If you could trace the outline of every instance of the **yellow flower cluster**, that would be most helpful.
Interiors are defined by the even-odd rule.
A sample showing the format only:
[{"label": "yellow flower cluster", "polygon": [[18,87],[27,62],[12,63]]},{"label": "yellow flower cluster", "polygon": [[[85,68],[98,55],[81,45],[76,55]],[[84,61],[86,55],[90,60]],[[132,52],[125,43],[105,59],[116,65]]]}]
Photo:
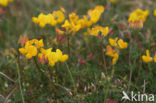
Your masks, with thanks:
[{"label": "yellow flower cluster", "polygon": [[156,64],[156,54],[156,52],[154,57],[152,57],[150,55],[149,50],[146,50],[146,55],[144,55],[142,56],[142,60],[146,63],[153,62],[153,59]]},{"label": "yellow flower cluster", "polygon": [[89,34],[93,36],[98,36],[100,32],[102,36],[107,36],[109,32],[109,27],[96,26],[94,27],[90,30],[89,29]]},{"label": "yellow flower cluster", "polygon": [[[48,62],[50,66],[54,66],[56,62],[63,62],[67,60],[68,59],[68,55],[63,55],[61,50],[57,49],[56,52],[52,52],[52,48],[46,49],[41,48],[45,46],[44,45],[42,38],[41,40],[33,39],[34,40],[30,40],[26,42],[24,48],[20,48],[19,51],[21,54],[26,55],[27,60],[28,59],[32,59],[30,58],[37,56],[38,54],[38,58],[43,61],[43,60]],[[37,52],[40,51],[39,53]]]},{"label": "yellow flower cluster", "polygon": [[73,34],[83,28],[89,27],[93,24],[95,23],[99,20],[101,15],[104,11],[104,7],[99,5],[100,6],[96,6],[93,10],[91,9],[92,10],[88,10],[88,14],[87,15],[83,15],[83,17],[81,18],[75,13],[74,12],[70,14],[69,15],[69,20],[65,20],[64,24],[61,26],[66,29],[69,33],[72,32]]},{"label": "yellow flower cluster", "polygon": [[[117,61],[119,57],[119,49],[126,49],[127,47],[129,45],[127,44],[128,43],[123,41],[122,39],[119,39],[117,37],[114,39],[111,38],[109,39],[109,43],[110,45],[108,45],[106,49],[107,49],[106,55],[113,57],[113,59],[112,62],[113,64],[116,64]],[[115,50],[114,49],[112,49],[112,47],[115,47]],[[112,45],[110,46],[110,45]],[[111,47],[111,46],[113,46]]]},{"label": "yellow flower cluster", "polygon": [[44,46],[42,38],[41,40],[33,39],[34,40],[30,40],[26,42],[24,48],[20,48],[19,50],[20,54],[21,52],[24,56],[25,54],[27,59],[31,59],[33,57],[37,55],[37,51],[39,50],[36,50]]},{"label": "yellow flower cluster", "polygon": [[56,62],[63,62],[67,60],[68,59],[68,55],[64,54],[66,55],[63,55],[61,50],[57,49],[56,52],[52,52],[52,48],[46,49],[41,48],[41,50],[39,51],[42,51],[38,54],[38,58],[41,60],[45,59],[46,60],[47,60],[50,66],[54,66]]},{"label": "yellow flower cluster", "polygon": [[110,0],[111,3],[114,3],[118,0]]},{"label": "yellow flower cluster", "polygon": [[114,39],[110,38],[109,41],[110,45],[117,48],[123,49],[127,48],[128,45],[126,41],[125,43],[122,39],[118,39],[118,37],[117,37]]},{"label": "yellow flower cluster", "polygon": [[0,5],[5,6],[7,6],[9,2],[12,2],[14,0],[0,0]]},{"label": "yellow flower cluster", "polygon": [[106,49],[107,49],[106,55],[111,56],[109,57],[113,57],[112,62],[113,64],[117,64],[116,63],[119,57],[119,55],[118,51],[113,50],[111,46],[109,44]]},{"label": "yellow flower cluster", "polygon": [[156,16],[156,9],[154,9],[153,15]]},{"label": "yellow flower cluster", "polygon": [[138,29],[143,27],[143,23],[147,20],[146,19],[149,14],[149,11],[147,10],[144,11],[140,9],[137,9],[135,10],[131,13],[130,13],[128,21],[130,25],[130,27]]},{"label": "yellow flower cluster", "polygon": [[34,23],[39,24],[40,27],[44,27],[48,24],[52,26],[56,26],[55,25],[63,22],[65,18],[63,11],[59,10],[57,11],[53,11],[53,12],[46,15],[42,13],[38,15],[40,16],[36,17],[33,17],[32,20]]}]

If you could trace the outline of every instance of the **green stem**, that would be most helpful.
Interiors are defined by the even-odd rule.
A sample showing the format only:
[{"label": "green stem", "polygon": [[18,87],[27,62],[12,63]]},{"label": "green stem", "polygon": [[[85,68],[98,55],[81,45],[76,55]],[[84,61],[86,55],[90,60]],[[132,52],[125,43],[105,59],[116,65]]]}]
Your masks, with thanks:
[{"label": "green stem", "polygon": [[20,74],[20,72],[18,64],[16,64],[17,66],[18,77],[18,81],[20,89],[22,100],[23,103],[25,103],[23,93],[21,83],[20,77],[21,79]]},{"label": "green stem", "polygon": [[71,72],[68,65],[66,64],[68,63],[65,63],[67,68],[67,70],[70,76],[73,86],[74,88],[75,86],[75,81],[74,80]]},{"label": "green stem", "polygon": [[152,64],[148,63],[149,73],[149,81],[150,79],[153,84],[153,77],[151,65]]},{"label": "green stem", "polygon": [[114,76],[115,69],[114,64],[112,68],[110,80],[108,80],[108,84],[106,88],[106,93],[104,99],[104,103],[107,103],[107,98],[109,90],[110,84]]}]

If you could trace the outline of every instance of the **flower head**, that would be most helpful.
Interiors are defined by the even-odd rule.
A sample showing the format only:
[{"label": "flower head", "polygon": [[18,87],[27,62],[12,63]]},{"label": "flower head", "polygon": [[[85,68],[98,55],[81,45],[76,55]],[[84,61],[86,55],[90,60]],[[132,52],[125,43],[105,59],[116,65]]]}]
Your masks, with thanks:
[{"label": "flower head", "polygon": [[119,57],[119,55],[117,51],[113,50],[111,46],[109,44],[106,49],[107,50],[106,55],[111,56],[109,57],[113,57],[112,62],[113,64],[117,64],[116,63]]},{"label": "flower head", "polygon": [[110,38],[109,40],[109,44],[114,47],[117,47],[117,43],[118,37],[117,37],[114,39]]},{"label": "flower head", "polygon": [[94,8],[96,9],[90,10],[88,12],[88,16],[89,14],[90,20],[94,23],[95,23],[99,20],[101,15],[104,11],[104,7],[100,5],[99,5]]},{"label": "flower head", "polygon": [[142,56],[142,60],[146,63],[152,62],[153,60],[153,59],[150,55],[149,50],[146,50],[146,55],[144,55]]},{"label": "flower head", "polygon": [[156,18],[156,9],[154,9],[153,14]]},{"label": "flower head", "polygon": [[19,51],[20,53],[25,54],[27,59],[31,59],[32,57],[37,55],[37,48],[35,46],[31,45],[29,46],[25,46],[25,48],[20,48]]},{"label": "flower head", "polygon": [[33,39],[34,40],[30,40],[26,42],[24,48],[20,48],[19,51],[21,54],[25,55],[27,59],[31,59],[33,57],[37,55],[38,50],[36,50],[44,46],[42,38],[41,40]]},{"label": "flower head", "polygon": [[127,48],[128,45],[126,41],[125,43],[122,39],[118,39],[117,37],[114,39],[110,38],[109,41],[110,45],[114,47],[121,48],[119,49],[123,49]]},{"label": "flower head", "polygon": [[44,62],[47,62],[50,66],[54,66],[56,63],[57,62],[64,62],[68,59],[68,55],[65,54],[63,55],[61,50],[59,49],[57,49],[55,53],[54,51],[53,53],[52,48],[46,49],[41,48],[41,50],[39,51],[41,51],[38,55],[39,60],[44,60]]},{"label": "flower head", "polygon": [[56,11],[53,11],[53,12],[46,15],[47,14],[40,13],[38,17],[32,17],[32,21],[36,24],[37,24],[41,27],[45,27],[47,25],[55,26],[55,25],[63,22],[65,18],[64,13],[60,10]]},{"label": "flower head", "polygon": [[156,51],[154,57],[154,61],[156,64]]},{"label": "flower head", "polygon": [[73,12],[70,14],[69,15],[69,20],[65,20],[64,25],[63,23],[62,27],[65,28],[68,33],[70,33],[74,34],[79,31],[79,30],[84,28],[89,27],[95,23],[99,20],[101,15],[104,11],[104,7],[99,5],[100,6],[96,6],[93,10],[89,10],[87,15],[82,15],[84,16],[80,18],[75,12]]},{"label": "flower head", "polygon": [[7,6],[9,2],[12,2],[14,0],[0,0],[0,5],[5,6]]},{"label": "flower head", "polygon": [[128,46],[127,42],[125,42],[121,39],[118,40],[118,44],[120,48],[120,49],[124,49],[127,48],[127,44]]},{"label": "flower head", "polygon": [[90,30],[89,31],[90,35],[97,36],[101,33],[101,36],[107,36],[109,32],[109,27],[106,27],[96,26],[94,27]]},{"label": "flower head", "polygon": [[147,10],[144,11],[140,9],[137,9],[135,10],[131,13],[130,13],[128,21],[130,26],[131,27],[135,29],[139,29],[143,27],[143,23],[145,22],[148,15],[149,15],[149,11]]}]

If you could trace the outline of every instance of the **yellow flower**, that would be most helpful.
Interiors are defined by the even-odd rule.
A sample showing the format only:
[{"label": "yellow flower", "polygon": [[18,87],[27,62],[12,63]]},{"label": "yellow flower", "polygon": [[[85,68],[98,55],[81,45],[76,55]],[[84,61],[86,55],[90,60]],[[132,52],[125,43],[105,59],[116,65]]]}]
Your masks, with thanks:
[{"label": "yellow flower", "polygon": [[91,26],[93,24],[91,20],[90,21],[86,15],[83,15],[83,18],[82,18],[78,20],[78,24],[81,24],[81,28],[83,28]]},{"label": "yellow flower", "polygon": [[79,17],[76,13],[72,12],[74,13],[69,14],[69,18],[70,22],[71,22],[75,24],[76,24],[79,19]]},{"label": "yellow flower", "polygon": [[54,26],[59,23],[62,23],[63,22],[65,18],[64,13],[60,10],[56,11],[52,12],[54,13],[50,13],[46,15],[42,13],[39,14],[38,17],[32,17],[32,21],[36,24],[37,24],[41,27],[44,27],[49,24],[49,25]]},{"label": "yellow flower", "polygon": [[32,57],[37,55],[37,48],[35,46],[31,45],[29,46],[25,46],[25,48],[20,48],[19,51],[20,53],[25,54],[27,59],[31,59]]},{"label": "yellow flower", "polygon": [[145,22],[148,15],[149,15],[149,11],[147,10],[144,11],[140,9],[137,9],[135,10],[131,13],[130,13],[128,21],[130,25],[130,27],[134,28],[139,29],[143,27],[143,23]]},{"label": "yellow flower", "polygon": [[119,54],[117,53],[115,53],[113,57],[112,63],[115,64],[116,64],[117,61],[119,57]]},{"label": "yellow flower", "polygon": [[93,27],[90,31],[90,35],[97,36],[99,35],[100,32],[102,36],[107,36],[109,32],[109,27],[105,27],[105,28],[100,26],[97,26]]},{"label": "yellow flower", "polygon": [[25,49],[23,48],[19,48],[19,52],[24,55],[25,54],[27,53]]},{"label": "yellow flower", "polygon": [[127,48],[128,45],[126,41],[125,43],[122,39],[119,39],[119,41],[117,36],[115,39],[110,38],[109,40],[109,44],[114,47],[121,48],[119,49],[123,49]]},{"label": "yellow flower", "polygon": [[24,48],[19,48],[19,52],[24,55],[26,55],[27,60],[28,59],[32,59],[31,58],[37,55],[37,49],[43,47],[44,46],[42,38],[41,40],[33,39],[28,41],[25,43],[25,44]]},{"label": "yellow flower", "polygon": [[37,49],[38,48],[44,47],[43,39],[42,39],[36,42]]},{"label": "yellow flower", "polygon": [[106,49],[107,49],[106,55],[111,56],[109,57],[113,57],[112,62],[113,64],[117,64],[116,63],[119,57],[119,55],[116,51],[112,49],[112,47],[108,45]]},{"label": "yellow flower", "polygon": [[127,42],[124,42],[121,38],[119,41],[118,39],[118,44],[120,48],[120,49],[124,49],[127,48],[127,44],[128,46]]},{"label": "yellow flower", "polygon": [[118,37],[117,37],[114,39],[110,38],[109,40],[109,44],[114,47],[117,47],[117,43]]},{"label": "yellow flower", "polygon": [[63,22],[65,18],[64,13],[60,10],[56,11],[55,11],[51,14],[54,15],[55,18],[57,23],[62,23]]},{"label": "yellow flower", "polygon": [[68,33],[72,33],[71,32],[74,34],[81,29],[81,24],[75,24],[74,22],[70,22],[67,20],[65,20],[65,23],[61,26],[66,29]]},{"label": "yellow flower", "polygon": [[66,29],[67,29],[67,30],[71,28],[71,25],[68,20],[65,20],[65,23],[61,26]]},{"label": "yellow flower", "polygon": [[116,51],[112,49],[112,48],[109,44],[106,48],[107,52],[106,51],[106,55],[113,57]]},{"label": "yellow flower", "polygon": [[90,20],[94,23],[95,23],[99,20],[101,15],[104,11],[104,7],[100,5],[98,6],[96,6],[95,9],[91,10],[88,11],[88,16],[89,14]]},{"label": "yellow flower", "polygon": [[142,56],[142,60],[146,63],[152,62],[153,60],[152,56],[151,58],[150,55],[149,50],[146,50],[146,55],[144,55]]},{"label": "yellow flower", "polygon": [[63,55],[60,60],[60,62],[64,62],[68,59],[68,55]]},{"label": "yellow flower", "polygon": [[[88,27],[92,25],[98,21],[101,15],[104,11],[104,7],[99,5],[100,6],[96,6],[93,10],[89,10],[88,13],[88,15],[83,15],[83,17],[81,18],[74,12],[70,14],[69,15],[69,20],[65,20],[64,24],[61,26],[66,29],[68,33],[70,33],[74,34],[80,30],[81,29]],[[104,35],[108,34],[104,32],[108,32],[105,30],[101,30],[102,33],[103,31],[103,35]],[[108,29],[107,27],[106,29]]]},{"label": "yellow flower", "polygon": [[147,10],[144,11],[140,9],[137,9],[131,13],[129,17],[129,21],[128,19],[129,22],[133,22],[141,20],[144,22],[145,22],[148,15],[149,15],[149,11]]},{"label": "yellow flower", "polygon": [[156,16],[156,9],[154,9],[153,15]]},{"label": "yellow flower", "polygon": [[[40,55],[37,56],[41,57],[43,55],[46,57],[44,58],[48,58],[52,50],[52,48],[46,49],[41,48],[40,51],[41,51]],[[41,54],[42,54],[42,55],[41,56]]]},{"label": "yellow flower", "polygon": [[62,51],[59,49],[56,50],[56,52],[52,52],[52,48],[46,49],[41,48],[41,50],[39,51],[42,51],[38,54],[38,58],[40,58],[44,57],[45,60],[48,60],[48,62],[50,66],[54,66],[57,62],[64,62],[68,59],[68,55],[63,55]]},{"label": "yellow flower", "polygon": [[0,0],[0,5],[5,6],[7,6],[9,2],[12,2],[14,0]]},{"label": "yellow flower", "polygon": [[154,61],[156,64],[156,51],[154,57]]},{"label": "yellow flower", "polygon": [[67,60],[68,59],[68,55],[63,55],[61,50],[59,49],[57,49],[56,52],[56,57],[58,61],[63,62]]},{"label": "yellow flower", "polygon": [[115,0],[110,0],[111,3],[115,3],[117,1]]}]

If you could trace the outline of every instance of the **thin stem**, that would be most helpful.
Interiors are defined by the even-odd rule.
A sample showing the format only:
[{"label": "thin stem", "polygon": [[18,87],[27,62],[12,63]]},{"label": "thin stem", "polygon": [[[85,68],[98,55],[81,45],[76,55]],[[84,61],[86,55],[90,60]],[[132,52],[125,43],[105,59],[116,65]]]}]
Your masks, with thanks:
[{"label": "thin stem", "polygon": [[70,35],[67,35],[67,38],[68,42],[67,40],[68,49],[69,61],[71,61],[71,57],[70,50]]},{"label": "thin stem", "polygon": [[153,77],[151,65],[152,64],[148,63],[149,73],[149,81],[150,79],[153,84]]},{"label": "thin stem", "polygon": [[107,73],[107,69],[106,62],[103,50],[103,45],[102,42],[100,47],[101,49],[101,53],[102,57],[103,65],[104,68],[106,73]]},{"label": "thin stem", "polygon": [[[6,98],[5,101],[5,103],[10,103],[8,101],[11,95],[14,95],[12,94],[16,91],[17,87],[15,87],[9,94]],[[23,101],[23,103],[24,103],[24,102]]]},{"label": "thin stem", "polygon": [[40,68],[35,57],[32,59],[34,59],[35,65],[38,71],[39,72],[45,76],[47,77],[47,76]]},{"label": "thin stem", "polygon": [[141,70],[142,62],[141,51],[140,53],[140,57],[139,68],[138,75],[136,81],[136,85],[137,85],[140,74]]},{"label": "thin stem", "polygon": [[25,102],[22,89],[21,82],[20,69],[21,66],[20,61],[20,54],[18,50],[17,63],[16,64],[17,68],[18,78],[18,82],[20,89],[20,91],[23,103],[25,103]]},{"label": "thin stem", "polygon": [[22,100],[23,103],[25,103],[23,93],[21,83],[20,77],[21,79],[20,75],[20,71],[18,63],[17,65],[16,63],[17,67],[18,77],[18,81],[20,89]]},{"label": "thin stem", "polygon": [[[37,70],[46,77],[47,77],[49,81],[53,84],[54,88],[55,88],[55,86],[59,87],[65,90],[69,93],[69,89],[65,88],[64,88],[60,85],[53,82],[52,79],[52,74],[50,74],[50,77],[45,74],[40,68],[35,57],[34,56],[34,60]],[[50,69],[49,68],[49,70],[50,70]]]},{"label": "thin stem", "polygon": [[5,74],[1,72],[0,71],[0,75],[4,76],[5,77],[9,80],[15,83],[16,82]]},{"label": "thin stem", "polygon": [[65,63],[67,68],[67,70],[70,76],[73,86],[74,88],[75,86],[75,81],[74,80],[71,72],[68,65],[66,64],[68,63]]},{"label": "thin stem", "polygon": [[[130,41],[129,52],[129,66],[131,67],[131,63],[132,65],[131,61],[131,57],[132,45],[132,37],[130,37]],[[134,69],[130,68],[129,78],[129,80],[128,91],[130,89],[130,85],[132,77],[133,70]]]},{"label": "thin stem", "polygon": [[115,68],[114,64],[112,68],[110,80],[108,80],[108,84],[106,89],[106,93],[104,99],[104,103],[107,103],[107,98],[108,94],[109,90],[108,92],[110,84],[114,76]]}]

